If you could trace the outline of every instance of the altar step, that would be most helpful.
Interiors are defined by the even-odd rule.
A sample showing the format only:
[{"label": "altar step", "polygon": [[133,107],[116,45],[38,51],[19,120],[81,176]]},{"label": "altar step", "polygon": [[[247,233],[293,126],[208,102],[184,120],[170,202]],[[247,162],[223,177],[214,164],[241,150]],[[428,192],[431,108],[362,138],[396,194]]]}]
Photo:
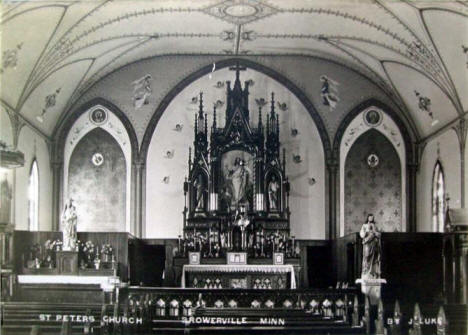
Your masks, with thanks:
[{"label": "altar step", "polygon": [[9,302],[1,304],[1,319],[2,335],[15,334],[13,335],[31,334],[31,330],[35,327],[39,329],[39,334],[60,334],[63,324],[63,316],[75,316],[75,321],[79,318],[79,322],[71,322],[71,334],[84,334],[86,328],[93,328],[93,332],[97,334],[100,327],[100,323],[102,310],[102,305],[98,304],[81,304],[59,303],[41,303]]}]

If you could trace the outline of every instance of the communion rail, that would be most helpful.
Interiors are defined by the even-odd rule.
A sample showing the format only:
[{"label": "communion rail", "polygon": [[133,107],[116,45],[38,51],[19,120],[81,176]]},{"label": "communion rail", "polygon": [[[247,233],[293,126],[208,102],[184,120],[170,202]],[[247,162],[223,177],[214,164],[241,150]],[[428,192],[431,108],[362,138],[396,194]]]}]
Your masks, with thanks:
[{"label": "communion rail", "polygon": [[438,334],[463,335],[467,334],[468,305],[401,304],[384,304],[380,302],[378,307],[370,306],[369,301],[354,289],[306,290],[220,290],[129,287],[120,290],[116,304],[87,304],[32,302],[0,302],[1,314],[2,334],[108,334],[219,334],[267,334],[367,334],[416,335]]}]

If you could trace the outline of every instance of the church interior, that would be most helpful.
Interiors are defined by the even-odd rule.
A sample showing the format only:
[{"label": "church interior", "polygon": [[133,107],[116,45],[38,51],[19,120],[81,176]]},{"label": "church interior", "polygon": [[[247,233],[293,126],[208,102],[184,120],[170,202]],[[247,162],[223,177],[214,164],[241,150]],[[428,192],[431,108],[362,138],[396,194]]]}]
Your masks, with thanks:
[{"label": "church interior", "polygon": [[188,0],[5,1],[1,3],[0,122],[0,334],[468,334],[468,215],[466,195],[468,189],[467,146],[468,82],[468,4],[462,1],[329,0]]}]

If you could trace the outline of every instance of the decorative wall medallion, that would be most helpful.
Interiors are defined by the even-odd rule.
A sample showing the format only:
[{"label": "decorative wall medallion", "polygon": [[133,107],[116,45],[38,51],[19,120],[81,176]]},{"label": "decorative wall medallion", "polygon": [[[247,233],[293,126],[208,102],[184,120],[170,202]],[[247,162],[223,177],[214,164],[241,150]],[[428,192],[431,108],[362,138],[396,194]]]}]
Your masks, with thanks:
[{"label": "decorative wall medallion", "polygon": [[167,150],[164,156],[165,158],[172,159],[174,156],[174,150]]},{"label": "decorative wall medallion", "polygon": [[163,183],[165,184],[169,184],[170,180],[170,177],[169,176],[165,176],[162,180]]},{"label": "decorative wall medallion", "polygon": [[277,12],[276,9],[258,0],[227,0],[204,9],[204,12],[208,14],[228,22],[239,25],[255,21],[273,14]]},{"label": "decorative wall medallion", "polygon": [[2,66],[0,70],[0,73],[3,73],[5,69],[13,67],[13,68],[16,67],[18,60],[18,51],[21,50],[23,43],[19,43],[14,49],[8,49],[4,51],[3,50],[2,61]]},{"label": "decorative wall medallion", "polygon": [[248,87],[253,87],[255,83],[253,79],[250,79],[245,82],[250,86]]},{"label": "decorative wall medallion", "polygon": [[324,106],[328,106],[331,112],[335,109],[337,104],[340,100],[338,96],[338,89],[339,83],[333,80],[325,75],[320,76],[320,81],[322,82],[321,91],[322,102]]},{"label": "decorative wall medallion", "polygon": [[101,153],[97,152],[98,153],[94,153],[91,160],[93,164],[93,165],[97,166],[97,167],[102,165],[104,161],[104,157]]},{"label": "decorative wall medallion", "polygon": [[107,113],[104,109],[100,108],[95,108],[97,109],[92,110],[89,115],[90,121],[94,124],[98,126],[100,126],[104,124],[107,121],[108,117]]},{"label": "decorative wall medallion", "polygon": [[296,137],[299,133],[298,129],[296,128],[292,128],[291,131],[291,135],[292,137]]},{"label": "decorative wall medallion", "polygon": [[194,104],[198,103],[198,96],[195,96],[191,98],[191,103]]},{"label": "decorative wall medallion", "polygon": [[220,100],[218,100],[214,103],[214,107],[219,108],[223,106],[224,104],[224,102]]},{"label": "decorative wall medallion", "polygon": [[310,177],[309,179],[308,177],[308,182],[310,186],[312,186],[316,184],[316,179],[312,177]]},{"label": "decorative wall medallion", "polygon": [[213,86],[216,88],[223,88],[225,84],[223,81],[219,81],[216,83],[217,84]]},{"label": "decorative wall medallion", "polygon": [[370,168],[376,168],[379,164],[379,158],[375,153],[371,153],[367,158],[367,163]]},{"label": "decorative wall medallion", "polygon": [[302,161],[302,159],[300,155],[298,153],[297,155],[293,154],[293,162],[297,164],[301,163]]},{"label": "decorative wall medallion", "polygon": [[380,125],[383,119],[382,113],[379,111],[374,109],[370,109],[363,115],[364,119],[364,122],[370,127],[376,127]]},{"label": "decorative wall medallion", "polygon": [[183,128],[183,124],[176,124],[174,128],[174,131],[181,132]]},{"label": "decorative wall medallion", "polygon": [[152,78],[150,74],[148,74],[132,82],[134,88],[133,93],[133,100],[135,109],[138,109],[145,105],[149,104],[149,98],[152,93],[152,88],[151,86]]},{"label": "decorative wall medallion", "polygon": [[262,107],[266,105],[267,103],[267,101],[263,98],[258,98],[260,99],[255,99],[255,101],[258,107]]},{"label": "decorative wall medallion", "polygon": [[278,102],[277,101],[278,107],[281,111],[287,111],[288,109],[288,107],[286,103],[282,103]]}]

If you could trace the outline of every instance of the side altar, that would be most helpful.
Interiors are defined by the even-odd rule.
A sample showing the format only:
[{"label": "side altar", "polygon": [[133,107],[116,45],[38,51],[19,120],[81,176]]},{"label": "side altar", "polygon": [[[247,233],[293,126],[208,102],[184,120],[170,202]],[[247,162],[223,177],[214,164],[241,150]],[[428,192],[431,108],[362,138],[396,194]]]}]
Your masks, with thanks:
[{"label": "side altar", "polygon": [[[203,271],[182,285],[197,287],[202,283],[202,287],[219,287],[222,281],[224,288],[240,287],[251,288],[256,285],[260,288],[281,288],[290,287],[295,280],[287,279],[287,271],[273,271],[261,276],[250,268],[249,264],[272,267],[292,262],[298,272],[299,247],[294,236],[290,236],[290,219],[289,198],[290,186],[286,172],[286,153],[284,148],[281,155],[279,136],[280,132],[279,114],[275,111],[274,93],[271,94],[271,108],[264,116],[260,105],[256,124],[252,123],[249,106],[249,81],[241,84],[239,71],[246,70],[238,65],[230,69],[235,70],[236,78],[233,86],[227,81],[225,120],[224,127],[218,127],[216,104],[213,109],[213,117],[209,128],[208,123],[208,116],[204,109],[202,92],[199,97],[199,108],[195,116],[193,153],[190,147],[188,163],[188,176],[184,184],[185,205],[183,215],[183,236],[179,236],[175,267],[190,263],[189,254],[198,253],[198,259],[194,261],[203,269],[203,264],[211,263],[209,272],[212,279],[208,278],[208,271]],[[239,264],[231,264],[232,266],[245,265],[245,276],[226,281],[227,273],[232,273],[227,257],[229,253],[244,260]],[[219,264],[223,271],[218,271],[212,264]],[[179,268],[179,279],[182,274]],[[219,284],[215,286],[212,280]],[[290,274],[295,275],[291,269]]]}]

